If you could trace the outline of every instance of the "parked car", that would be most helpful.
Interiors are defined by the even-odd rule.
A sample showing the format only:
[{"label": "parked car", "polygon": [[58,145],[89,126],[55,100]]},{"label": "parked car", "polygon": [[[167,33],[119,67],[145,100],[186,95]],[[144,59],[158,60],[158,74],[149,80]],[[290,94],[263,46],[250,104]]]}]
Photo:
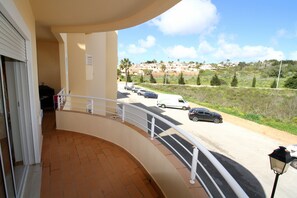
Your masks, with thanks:
[{"label": "parked car", "polygon": [[137,92],[138,95],[142,95],[143,96],[146,91],[147,93],[147,90],[143,89],[139,89]]},{"label": "parked car", "polygon": [[294,158],[290,165],[294,168],[297,169],[297,144],[292,144],[294,145],[290,145],[285,148],[290,152],[291,157],[292,157]]},{"label": "parked car", "polygon": [[133,87],[132,90],[132,92],[137,93],[137,91],[141,88],[139,87]]},{"label": "parked car", "polygon": [[202,121],[212,121],[216,123],[221,123],[223,122],[223,118],[222,117],[219,113],[213,112],[205,108],[192,108],[191,110],[190,108],[188,115],[189,119],[196,122],[201,120]]},{"label": "parked car", "polygon": [[124,87],[124,89],[128,90],[132,90],[134,87],[134,83],[127,83]]},{"label": "parked car", "polygon": [[158,94],[157,94],[153,92],[148,91],[144,93],[144,97],[147,98],[158,98]]}]

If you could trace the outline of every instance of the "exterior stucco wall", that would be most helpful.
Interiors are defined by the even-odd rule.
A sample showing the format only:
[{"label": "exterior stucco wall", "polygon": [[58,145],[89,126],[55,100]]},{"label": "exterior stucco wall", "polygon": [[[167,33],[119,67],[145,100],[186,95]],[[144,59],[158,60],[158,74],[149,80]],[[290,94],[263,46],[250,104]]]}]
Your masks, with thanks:
[{"label": "exterior stucco wall", "polygon": [[37,41],[38,58],[38,70],[39,84],[43,83],[48,86],[55,89],[55,93],[59,92],[61,88],[60,68],[59,53],[59,44],[58,42],[48,41]]},{"label": "exterior stucco wall", "polygon": [[117,97],[117,74],[118,54],[118,35],[116,31],[112,31],[107,33],[107,42],[106,49],[107,53],[106,76],[108,76],[108,78],[106,80],[106,98],[113,99],[114,101]]},{"label": "exterior stucco wall", "polygon": [[74,34],[68,34],[67,37],[68,60],[68,72],[69,86],[69,90],[71,94],[82,95],[86,95],[86,79],[85,58],[86,51],[85,34],[80,34],[76,33]]},{"label": "exterior stucco wall", "polygon": [[[117,64],[118,60],[117,53],[117,32],[100,32],[102,33],[80,34],[67,34],[67,42],[61,43],[60,41],[60,55],[61,56],[65,50],[65,56],[64,61],[60,56],[60,63],[61,67],[67,68],[62,62],[68,63],[68,74],[69,89],[72,94],[105,98],[116,99],[117,95]],[[86,58],[88,56],[90,57],[91,63],[87,63]],[[67,76],[67,69],[60,74]],[[61,77],[61,82],[68,80],[61,76]],[[66,46],[67,50],[63,49],[63,45]]]},{"label": "exterior stucco wall", "polygon": [[61,88],[65,88],[68,94],[68,63],[67,40],[67,34],[63,33],[61,34],[60,34],[62,41],[63,42],[59,42],[59,51],[60,69],[60,80],[61,84],[60,86]]},{"label": "exterior stucco wall", "polygon": [[88,55],[93,58],[92,59],[92,65],[86,65],[86,67],[90,67],[90,71],[91,70],[87,79],[86,90],[87,95],[95,97],[105,97],[106,84],[106,80],[110,77],[105,75],[106,73],[106,66],[107,68],[106,60],[106,56],[107,52],[105,48],[106,44],[106,33],[93,33],[91,34],[87,34],[86,37],[86,55]]}]

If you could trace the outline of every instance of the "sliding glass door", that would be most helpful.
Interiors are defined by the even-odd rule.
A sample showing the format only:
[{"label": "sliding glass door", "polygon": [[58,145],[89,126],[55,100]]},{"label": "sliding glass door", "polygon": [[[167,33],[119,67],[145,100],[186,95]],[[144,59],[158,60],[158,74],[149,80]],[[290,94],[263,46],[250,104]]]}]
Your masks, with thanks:
[{"label": "sliding glass door", "polygon": [[6,196],[10,197],[14,197],[16,196],[15,192],[16,192],[15,186],[13,169],[12,162],[13,154],[12,156],[11,140],[10,135],[11,137],[11,128],[9,123],[11,122],[10,118],[9,111],[7,113],[7,101],[8,99],[6,94],[5,93],[5,84],[3,78],[4,78],[3,71],[4,59],[0,56],[1,59],[0,64],[1,77],[0,82],[0,143],[1,147],[0,149],[1,153],[0,154],[1,168],[2,180],[0,183],[3,183],[3,185]]},{"label": "sliding glass door", "polygon": [[[25,123],[30,120],[29,116],[26,116],[25,110],[28,109],[28,104],[24,103],[24,98],[28,98],[28,93],[24,81],[26,82],[25,63],[2,56],[0,56],[0,73],[1,71],[0,80],[0,146],[0,165],[1,169],[0,180],[0,198],[1,196],[1,183],[6,195],[9,197],[15,197],[19,194],[24,181],[26,168],[26,161],[24,153],[25,147],[24,139],[26,139],[25,132],[27,127]],[[2,176],[2,182],[1,179],[1,174]]]}]

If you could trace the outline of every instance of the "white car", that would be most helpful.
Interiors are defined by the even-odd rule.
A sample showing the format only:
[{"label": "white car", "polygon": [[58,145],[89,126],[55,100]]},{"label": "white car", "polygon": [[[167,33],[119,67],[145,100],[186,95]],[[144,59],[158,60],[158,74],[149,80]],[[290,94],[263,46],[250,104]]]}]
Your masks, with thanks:
[{"label": "white car", "polygon": [[147,90],[143,89],[139,89],[137,92],[138,95],[142,95],[143,96],[146,91],[147,93]]},{"label": "white car", "polygon": [[294,168],[297,169],[297,144],[292,144],[294,145],[290,145],[285,148],[290,152],[291,157],[294,157],[295,158],[291,163],[290,165]]}]

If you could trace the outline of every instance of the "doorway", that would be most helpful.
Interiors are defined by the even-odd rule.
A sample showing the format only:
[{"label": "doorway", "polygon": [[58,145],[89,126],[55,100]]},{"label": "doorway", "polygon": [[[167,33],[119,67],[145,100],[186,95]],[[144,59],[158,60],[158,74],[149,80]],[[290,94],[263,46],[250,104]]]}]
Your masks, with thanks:
[{"label": "doorway", "polygon": [[4,184],[8,197],[14,197],[18,195],[24,182],[25,174],[28,167],[26,165],[25,140],[26,126],[24,120],[29,119],[24,117],[23,113],[24,109],[23,104],[24,83],[20,76],[27,76],[21,72],[26,71],[25,67],[25,63],[9,58],[0,55],[1,60],[0,65],[1,76],[0,82],[1,86],[0,91],[0,126],[1,152],[0,156],[2,164],[2,169],[4,181]]}]

